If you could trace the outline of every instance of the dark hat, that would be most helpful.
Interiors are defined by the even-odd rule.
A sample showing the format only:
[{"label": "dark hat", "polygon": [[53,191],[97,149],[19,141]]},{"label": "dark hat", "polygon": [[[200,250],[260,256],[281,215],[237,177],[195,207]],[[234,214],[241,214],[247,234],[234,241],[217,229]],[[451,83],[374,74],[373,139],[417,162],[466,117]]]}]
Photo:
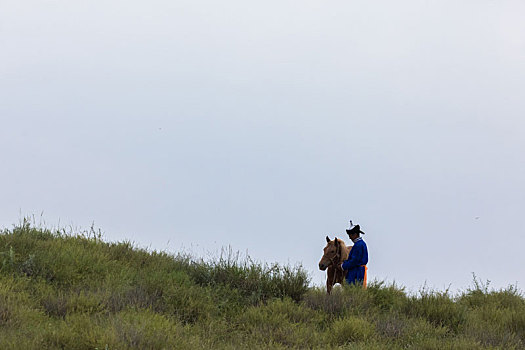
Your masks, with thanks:
[{"label": "dark hat", "polygon": [[352,221],[350,221],[350,226],[347,230],[346,228],[346,232],[348,235],[353,234],[357,234],[361,233],[364,234],[364,232],[360,230],[360,225],[353,225]]}]

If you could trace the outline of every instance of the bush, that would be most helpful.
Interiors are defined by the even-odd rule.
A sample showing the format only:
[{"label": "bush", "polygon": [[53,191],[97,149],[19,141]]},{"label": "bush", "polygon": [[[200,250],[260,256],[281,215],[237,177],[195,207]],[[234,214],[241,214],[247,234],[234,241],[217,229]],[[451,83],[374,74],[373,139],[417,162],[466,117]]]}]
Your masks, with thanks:
[{"label": "bush", "polygon": [[395,283],[387,286],[384,282],[380,281],[374,281],[368,285],[367,291],[370,295],[374,306],[382,310],[391,312],[394,311],[398,311],[403,309],[407,303],[407,297],[405,293],[404,288],[397,287]]},{"label": "bush", "polygon": [[240,259],[239,255],[229,250],[223,253],[216,261],[193,260],[187,257],[180,256],[176,258],[180,267],[190,275],[194,282],[202,286],[211,286],[224,285],[236,288],[245,298],[247,303],[253,305],[274,298],[290,298],[295,301],[300,301],[308,289],[309,279],[308,275],[302,266],[281,266],[277,264],[271,265],[253,262],[250,258]]},{"label": "bush", "polygon": [[525,301],[521,293],[516,286],[510,286],[507,288],[500,290],[490,290],[490,281],[482,282],[477,279],[475,275],[473,277],[473,286],[470,288],[462,295],[458,298],[458,302],[471,308],[484,307],[488,305],[493,305],[498,308],[521,308],[525,306]]},{"label": "bush", "polygon": [[421,317],[427,320],[435,326],[443,326],[447,327],[452,331],[456,333],[458,332],[461,325],[465,323],[466,317],[466,308],[459,304],[453,301],[447,292],[422,291],[419,297],[413,297],[409,298],[405,306],[405,314],[416,317]]},{"label": "bush", "polygon": [[359,286],[350,285],[346,285],[343,287],[338,287],[333,289],[329,296],[324,288],[312,288],[303,296],[303,304],[315,310],[322,311],[330,316],[331,320],[344,316],[348,314],[354,315],[359,314],[365,314],[375,307],[373,304],[373,300],[371,294]]},{"label": "bush", "polygon": [[167,344],[175,344],[182,340],[183,330],[183,326],[163,316],[148,310],[138,310],[136,311],[128,311],[119,313],[112,317],[109,325],[112,333],[112,339],[115,343],[115,348],[119,345],[126,349],[165,349]]},{"label": "bush", "polygon": [[475,340],[461,337],[457,338],[447,339],[430,338],[420,339],[412,344],[411,347],[415,349],[422,350],[478,350],[483,348],[481,344]]},{"label": "bush", "polygon": [[471,337],[477,339],[485,346],[499,346],[503,345],[507,348],[519,348],[525,346],[525,301],[520,291],[514,286],[499,290],[492,290],[489,288],[490,282],[481,283],[474,275],[473,286],[465,293],[458,298],[458,304],[464,305],[470,309],[465,326],[465,333]]},{"label": "bush", "polygon": [[418,341],[429,339],[442,340],[449,335],[449,331],[447,327],[441,326],[437,326],[422,318],[411,318],[407,320],[406,325],[405,331],[403,334],[403,341],[408,344],[415,343],[420,342]]},{"label": "bush", "polygon": [[350,317],[342,318],[334,322],[329,333],[330,337],[331,343],[335,345],[343,345],[349,342],[365,341],[371,338],[374,334],[374,327],[369,321],[351,316]]},{"label": "bush", "polygon": [[402,315],[394,313],[387,313],[385,314],[381,314],[377,317],[375,321],[376,325],[376,332],[380,335],[385,339],[397,340],[401,338],[406,334],[407,330],[408,319]]},{"label": "bush", "polygon": [[509,310],[499,309],[493,305],[487,305],[486,307],[476,308],[469,313],[465,328],[465,334],[480,341],[484,346],[503,346],[508,349],[513,348],[519,348],[525,345],[523,337],[523,326],[525,318],[524,314],[525,309],[517,310]]},{"label": "bush", "polygon": [[300,306],[289,299],[285,300],[274,300],[263,306],[252,306],[239,315],[236,321],[239,329],[250,337],[262,342],[272,338],[275,343],[288,347],[307,348],[315,344],[321,345],[322,336],[319,332],[322,326],[323,318],[320,314],[308,308]]}]

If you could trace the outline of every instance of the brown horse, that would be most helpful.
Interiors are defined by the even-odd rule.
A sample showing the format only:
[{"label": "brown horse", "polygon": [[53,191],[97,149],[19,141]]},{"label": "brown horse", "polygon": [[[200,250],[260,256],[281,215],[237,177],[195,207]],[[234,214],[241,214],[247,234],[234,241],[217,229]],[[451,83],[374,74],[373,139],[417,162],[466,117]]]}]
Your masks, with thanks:
[{"label": "brown horse", "polygon": [[345,244],[343,240],[336,238],[332,241],[326,236],[327,245],[324,249],[324,254],[319,263],[319,269],[323,271],[327,269],[327,282],[326,280],[327,293],[330,294],[333,286],[337,283],[343,284],[345,275],[341,265],[345,259],[346,260],[352,247]]}]

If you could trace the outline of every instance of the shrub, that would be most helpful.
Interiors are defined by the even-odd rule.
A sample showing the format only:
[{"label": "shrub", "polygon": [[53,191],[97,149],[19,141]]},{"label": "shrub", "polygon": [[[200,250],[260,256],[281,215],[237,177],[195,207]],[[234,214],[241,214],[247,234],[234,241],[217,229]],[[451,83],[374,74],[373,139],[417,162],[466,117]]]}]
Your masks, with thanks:
[{"label": "shrub", "polygon": [[84,314],[68,314],[64,320],[56,320],[47,324],[44,328],[44,333],[42,339],[42,348],[63,349],[87,349],[104,348],[109,342],[107,328],[104,323],[90,315]]},{"label": "shrub", "polygon": [[176,344],[182,340],[183,329],[182,326],[163,316],[148,310],[139,310],[135,311],[128,311],[120,313],[114,316],[110,322],[110,327],[114,337],[115,347],[118,345],[123,346],[117,348],[132,349],[165,349],[167,344]]},{"label": "shrub", "polygon": [[308,289],[309,279],[308,275],[302,266],[281,266],[277,264],[271,265],[253,262],[249,257],[242,259],[230,249],[227,253],[223,253],[216,261],[193,260],[187,257],[180,256],[176,258],[181,266],[192,278],[194,282],[202,286],[209,286],[224,285],[233,287],[239,290],[249,304],[253,305],[272,298],[283,298],[287,297],[299,302]]},{"label": "shrub", "polygon": [[471,308],[483,307],[489,305],[493,305],[499,308],[520,308],[525,306],[525,301],[521,293],[516,286],[510,286],[507,288],[499,290],[490,290],[490,281],[482,282],[477,279],[475,275],[473,277],[473,286],[467,289],[468,290],[458,298],[458,302]]},{"label": "shrub", "polygon": [[458,298],[458,304],[464,305],[469,308],[465,329],[465,333],[471,337],[479,340],[484,346],[500,346],[502,345],[508,348],[524,347],[525,343],[525,301],[520,291],[514,286],[499,290],[493,290],[489,289],[490,281],[484,283],[479,281],[474,275],[473,286],[465,293]]},{"label": "shrub", "polygon": [[505,323],[509,330],[516,334],[516,335],[520,337],[522,343],[525,344],[525,308],[521,307],[508,313],[506,318]]},{"label": "shrub", "polygon": [[38,312],[38,308],[34,303],[30,293],[26,290],[28,286],[27,280],[21,280],[11,276],[0,276],[0,327],[13,328],[21,327],[24,323],[32,325],[34,322],[38,322],[41,318],[41,314]]},{"label": "shrub", "polygon": [[335,345],[343,345],[349,342],[365,341],[371,338],[374,334],[374,326],[369,322],[363,319],[351,316],[349,317],[339,319],[334,322],[329,332],[331,343]]},{"label": "shrub", "polygon": [[41,298],[40,302],[43,309],[46,314],[52,317],[60,318],[65,319],[68,311],[68,300],[66,296],[62,293],[56,294],[51,294]]},{"label": "shrub", "polygon": [[422,338],[411,344],[411,348],[422,350],[478,350],[483,348],[481,344],[475,340],[467,338],[460,337],[458,338],[445,339],[433,338]]},{"label": "shrub", "polygon": [[407,344],[417,343],[421,340],[431,339],[442,340],[450,333],[447,327],[441,326],[437,326],[429,322],[425,319],[421,318],[411,318],[407,320],[406,325],[405,331],[403,334],[402,341]]},{"label": "shrub", "polygon": [[359,314],[365,314],[374,308],[373,301],[370,293],[369,293],[360,286],[346,285],[343,287],[338,287],[333,289],[329,296],[324,288],[313,288],[308,291],[303,298],[303,303],[312,309],[322,311],[330,316],[332,320],[348,314],[354,315]]},{"label": "shrub", "polygon": [[384,314],[380,314],[375,321],[376,325],[376,330],[379,335],[386,339],[396,340],[401,338],[406,332],[407,327],[408,319],[402,315],[394,313],[388,313]]},{"label": "shrub", "polygon": [[317,312],[299,305],[289,300],[274,300],[265,305],[248,307],[243,313],[239,315],[236,321],[239,330],[261,343],[271,340],[277,344],[281,345],[288,348],[306,348],[322,344],[322,337],[318,330],[321,328],[322,318]]},{"label": "shrub", "polygon": [[465,334],[480,341],[484,346],[505,346],[505,348],[514,348],[521,347],[525,344],[520,336],[523,335],[523,328],[519,327],[525,318],[523,315],[524,310],[508,310],[500,309],[490,304],[484,307],[477,308],[471,311],[468,316],[465,328]]},{"label": "shrub", "polygon": [[386,311],[402,310],[407,302],[407,297],[405,293],[404,288],[397,287],[395,283],[387,286],[384,281],[374,281],[368,285],[367,291],[370,295],[372,302],[374,306],[383,310]]},{"label": "shrub", "polygon": [[466,321],[466,308],[454,302],[447,292],[421,291],[419,298],[415,296],[409,298],[405,306],[405,313],[410,316],[422,317],[436,326],[443,326],[447,327],[454,332],[458,332],[460,326]]}]

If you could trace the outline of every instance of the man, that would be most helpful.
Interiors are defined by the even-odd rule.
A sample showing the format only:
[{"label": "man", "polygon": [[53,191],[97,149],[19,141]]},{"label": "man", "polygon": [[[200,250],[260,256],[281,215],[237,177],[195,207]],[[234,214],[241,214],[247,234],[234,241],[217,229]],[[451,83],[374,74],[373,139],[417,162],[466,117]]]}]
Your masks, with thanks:
[{"label": "man", "polygon": [[354,244],[349,254],[348,259],[343,262],[342,267],[346,274],[346,281],[351,284],[361,283],[365,289],[366,288],[367,278],[367,270],[368,256],[367,245],[359,235],[365,233],[360,230],[360,225],[353,225],[351,220],[350,222],[350,228],[346,230],[347,233]]}]

